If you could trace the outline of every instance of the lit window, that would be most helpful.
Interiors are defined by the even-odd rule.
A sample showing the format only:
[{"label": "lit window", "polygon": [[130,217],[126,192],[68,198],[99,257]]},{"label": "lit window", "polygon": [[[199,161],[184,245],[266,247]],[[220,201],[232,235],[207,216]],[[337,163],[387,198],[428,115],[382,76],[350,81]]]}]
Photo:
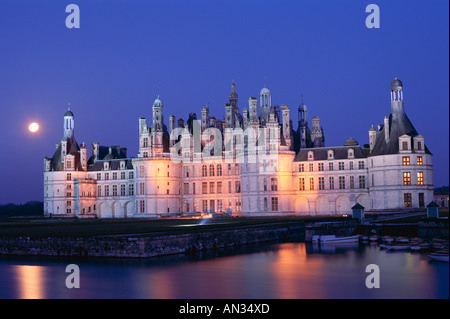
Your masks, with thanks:
[{"label": "lit window", "polygon": [[405,193],[404,196],[404,206],[407,207],[411,207],[412,205],[412,198],[411,193]]},{"label": "lit window", "polygon": [[273,197],[271,198],[272,200],[272,211],[278,211],[278,197]]},{"label": "lit window", "polygon": [[417,156],[417,165],[423,165],[423,157],[421,156]]},{"label": "lit window", "polygon": [[403,185],[411,185],[411,173],[409,172],[403,172]]},{"label": "lit window", "polygon": [[310,190],[314,190],[314,179],[315,178],[311,177],[309,179],[309,186]]},{"label": "lit window", "polygon": [[410,157],[408,156],[403,156],[402,159],[402,165],[406,166],[410,165]]},{"label": "lit window", "polygon": [[418,181],[418,185],[424,185],[424,183],[423,172],[418,172],[417,175]]}]

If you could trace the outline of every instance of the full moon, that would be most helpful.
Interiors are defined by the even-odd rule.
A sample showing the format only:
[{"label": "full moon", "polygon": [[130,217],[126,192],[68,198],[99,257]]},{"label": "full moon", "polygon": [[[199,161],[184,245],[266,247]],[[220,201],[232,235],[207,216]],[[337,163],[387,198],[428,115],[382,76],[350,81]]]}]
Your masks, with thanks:
[{"label": "full moon", "polygon": [[34,122],[30,124],[29,127],[29,131],[33,133],[37,132],[39,130],[39,126],[38,123]]}]

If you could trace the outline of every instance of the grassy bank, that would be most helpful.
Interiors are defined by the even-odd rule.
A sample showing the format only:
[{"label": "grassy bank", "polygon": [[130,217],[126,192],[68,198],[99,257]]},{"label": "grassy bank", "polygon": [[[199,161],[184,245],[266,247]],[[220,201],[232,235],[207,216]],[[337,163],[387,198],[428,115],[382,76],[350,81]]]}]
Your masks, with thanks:
[{"label": "grassy bank", "polygon": [[197,232],[212,231],[223,229],[237,229],[239,228],[282,223],[289,224],[294,224],[303,223],[306,221],[342,220],[345,218],[339,217],[267,217],[263,218],[229,218],[194,220],[196,219],[84,219],[40,219],[0,220],[0,236],[27,237],[81,237],[121,235],[132,236],[136,237],[141,236],[148,236],[168,234],[176,234]]}]

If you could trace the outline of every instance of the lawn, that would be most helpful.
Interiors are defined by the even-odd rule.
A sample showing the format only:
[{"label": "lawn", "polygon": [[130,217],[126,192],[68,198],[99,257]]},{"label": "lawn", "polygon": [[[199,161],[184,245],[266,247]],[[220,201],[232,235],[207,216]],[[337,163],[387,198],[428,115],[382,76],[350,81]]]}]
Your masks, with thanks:
[{"label": "lawn", "polygon": [[116,235],[136,236],[153,236],[167,234],[175,234],[232,229],[247,227],[254,227],[263,225],[267,226],[280,223],[287,224],[298,224],[306,221],[323,220],[342,220],[342,217],[264,217],[256,217],[254,218],[240,218],[194,219],[84,219],[14,219],[0,220],[0,236],[29,237],[82,237]]}]

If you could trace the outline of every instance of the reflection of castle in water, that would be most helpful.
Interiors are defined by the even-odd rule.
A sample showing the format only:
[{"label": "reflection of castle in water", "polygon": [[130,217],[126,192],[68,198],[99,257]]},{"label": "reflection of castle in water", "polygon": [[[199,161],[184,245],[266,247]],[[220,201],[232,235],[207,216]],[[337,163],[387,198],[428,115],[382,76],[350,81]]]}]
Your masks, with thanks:
[{"label": "reflection of castle in water", "polygon": [[[64,135],[51,158],[44,158],[44,215],[114,218],[135,217],[153,217],[185,212],[224,212],[237,216],[306,215],[326,215],[347,214],[355,203],[360,203],[367,211],[421,208],[433,200],[432,155],[425,145],[424,137],[417,132],[405,113],[403,101],[403,83],[395,77],[391,84],[391,112],[378,127],[369,129],[369,143],[362,146],[351,137],[342,146],[326,147],[324,134],[319,117],[314,116],[310,128],[307,106],[302,102],[298,109],[298,127],[294,130],[288,106],[273,106],[270,89],[264,87],[260,93],[260,104],[254,96],[248,99],[248,108],[240,112],[234,81],[222,120],[209,115],[209,107],[203,106],[200,119],[192,112],[187,121],[170,116],[168,129],[164,123],[163,103],[159,96],[153,104],[151,126],[144,117],[139,119],[139,152],[137,158],[128,158],[126,149],[118,146],[102,146],[98,143],[92,143],[92,155],[88,158],[86,144],[78,145],[74,135],[74,115],[69,109],[64,116]],[[254,163],[237,161],[237,155],[242,149],[248,152],[250,137],[235,134],[251,128],[257,130],[263,128],[273,137],[263,149],[257,149],[258,160]],[[234,141],[232,149],[223,149],[222,155],[212,150],[207,156],[199,156],[205,150],[206,141],[197,146],[191,136],[197,123],[203,134],[210,128],[220,132],[222,141]],[[187,142],[179,153],[182,161],[172,161],[171,152],[177,144]],[[178,129],[183,133],[172,141],[169,135]],[[267,150],[276,151],[274,156],[267,156]]]}]

